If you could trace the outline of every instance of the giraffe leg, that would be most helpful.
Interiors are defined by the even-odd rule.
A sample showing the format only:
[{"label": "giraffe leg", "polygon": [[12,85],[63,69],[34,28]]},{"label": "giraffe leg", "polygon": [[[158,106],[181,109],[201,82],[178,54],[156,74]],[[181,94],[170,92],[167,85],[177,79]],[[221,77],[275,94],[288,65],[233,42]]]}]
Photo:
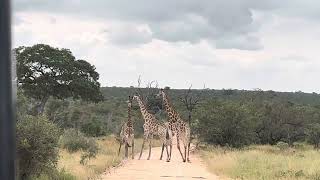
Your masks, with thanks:
[{"label": "giraffe leg", "polygon": [[188,146],[188,152],[187,161],[190,162],[191,162],[189,158],[190,149],[190,145],[191,143],[189,141]]},{"label": "giraffe leg", "polygon": [[163,142],[162,147],[160,159],[161,160],[162,160],[164,148],[164,144]]},{"label": "giraffe leg", "polygon": [[120,141],[120,144],[118,152],[118,156],[119,156],[121,149],[122,143]]},{"label": "giraffe leg", "polygon": [[169,160],[171,160],[172,150],[172,144],[170,144],[170,153]]},{"label": "giraffe leg", "polygon": [[127,159],[128,157],[128,152],[129,146],[127,142],[124,147],[125,152],[124,155]]},{"label": "giraffe leg", "polygon": [[149,154],[147,160],[150,160],[151,153],[152,143],[151,145],[152,142],[150,138],[149,143]]},{"label": "giraffe leg", "polygon": [[184,152],[185,150],[184,155],[184,162],[186,162],[187,154],[187,145],[184,145]]},{"label": "giraffe leg", "polygon": [[140,160],[140,158],[141,158],[144,147],[145,141],[147,140],[147,136],[145,136],[143,140],[142,146],[141,149],[140,154],[138,159]]},{"label": "giraffe leg", "polygon": [[170,162],[170,157],[168,149],[168,145],[166,145],[167,158],[167,162]]},{"label": "giraffe leg", "polygon": [[134,159],[134,141],[133,139],[132,144],[131,151],[132,149],[131,156],[132,154],[132,159]]},{"label": "giraffe leg", "polygon": [[185,160],[180,148],[180,143],[178,133],[177,136],[177,147],[183,160],[184,163],[185,161]]}]

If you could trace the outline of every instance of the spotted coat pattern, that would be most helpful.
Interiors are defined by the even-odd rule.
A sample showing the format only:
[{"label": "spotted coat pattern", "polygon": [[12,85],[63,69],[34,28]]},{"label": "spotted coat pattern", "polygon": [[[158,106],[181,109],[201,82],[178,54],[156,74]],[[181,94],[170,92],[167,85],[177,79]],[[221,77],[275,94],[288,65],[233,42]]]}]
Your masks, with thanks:
[{"label": "spotted coat pattern", "polygon": [[[170,161],[171,158],[168,152],[168,146],[172,146],[172,134],[169,128],[165,124],[161,122],[156,119],[155,115],[148,112],[147,107],[143,101],[140,97],[140,96],[137,95],[132,98],[134,99],[138,102],[142,116],[144,120],[144,126],[143,124],[144,134],[144,138],[139,158],[140,160],[145,141],[149,141],[149,153],[148,160],[150,159],[151,151],[151,146],[152,140],[154,136],[158,136],[164,148],[165,146],[167,150],[167,161]],[[163,149],[162,151],[161,155],[163,153]],[[160,160],[163,157],[161,156]]]},{"label": "spotted coat pattern", "polygon": [[[165,109],[169,118],[169,127],[173,133],[177,138],[177,147],[180,153],[184,163],[186,161],[190,161],[189,158],[190,138],[191,131],[188,123],[187,123],[180,117],[179,113],[175,110],[170,102],[169,98],[163,89],[161,89],[159,93],[162,96]],[[182,154],[180,146],[180,141],[182,141],[185,150],[184,155]]]}]

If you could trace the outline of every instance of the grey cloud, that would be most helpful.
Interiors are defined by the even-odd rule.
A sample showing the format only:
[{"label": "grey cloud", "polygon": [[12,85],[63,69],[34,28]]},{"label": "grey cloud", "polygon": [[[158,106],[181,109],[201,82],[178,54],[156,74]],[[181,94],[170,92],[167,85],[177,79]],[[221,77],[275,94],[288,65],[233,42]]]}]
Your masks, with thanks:
[{"label": "grey cloud", "polygon": [[319,9],[320,5],[320,1],[316,0],[302,0],[304,1],[298,0],[285,0],[284,3],[285,5],[280,7],[273,11],[275,13],[283,15],[290,17],[295,17],[302,18],[310,20],[313,20],[318,22],[320,17],[320,13]]},{"label": "grey cloud", "polygon": [[[215,42],[217,47],[222,48],[231,48],[251,50],[261,49],[262,47],[258,37],[253,37],[249,34],[259,30],[259,26],[253,22],[252,9],[259,10],[276,10],[285,8],[295,12],[294,7],[290,8],[292,4],[289,8],[285,5],[290,5],[291,1],[287,0],[282,1],[270,0],[261,1],[253,0],[205,0],[201,1],[189,0],[177,1],[167,0],[139,0],[135,1],[117,0],[94,0],[90,1],[70,0],[57,0],[53,1],[45,0],[16,0],[14,4],[15,10],[20,11],[48,11],[56,13],[66,13],[79,16],[92,16],[98,18],[103,18],[117,20],[125,22],[131,22],[147,24],[149,25],[153,34],[151,38],[154,38],[171,42],[184,41],[194,43],[204,40]],[[143,43],[150,41],[149,37],[143,35],[130,30],[126,33],[115,33],[115,37],[112,38],[114,42],[122,44]],[[296,0],[294,4],[298,7],[298,1]]]},{"label": "grey cloud", "polygon": [[216,42],[216,48],[223,49],[230,49],[235,48],[233,49],[251,50],[258,50],[263,48],[263,47],[258,37],[247,35],[245,36],[241,36],[231,37],[233,36],[222,38],[224,39],[218,39]]},{"label": "grey cloud", "polygon": [[151,32],[150,32],[145,29],[139,29],[136,27],[129,26],[125,26],[123,27],[110,30],[107,30],[107,32],[110,38],[108,39],[112,42],[118,45],[130,46],[133,45],[142,44],[151,42],[152,38],[152,36]]}]

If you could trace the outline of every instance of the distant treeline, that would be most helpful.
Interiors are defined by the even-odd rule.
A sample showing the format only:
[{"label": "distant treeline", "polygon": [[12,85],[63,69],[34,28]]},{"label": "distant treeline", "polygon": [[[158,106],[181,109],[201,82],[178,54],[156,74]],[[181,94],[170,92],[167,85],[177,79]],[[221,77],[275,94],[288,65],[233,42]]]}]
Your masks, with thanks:
[{"label": "distant treeline", "polygon": [[[193,137],[207,143],[239,147],[250,144],[275,144],[280,141],[286,142],[291,145],[296,142],[307,141],[318,147],[320,139],[320,95],[313,93],[291,92],[257,91],[231,90],[216,90],[206,89],[204,90],[192,90],[191,95],[200,99],[199,103],[193,113],[191,124]],[[118,134],[121,125],[126,121],[127,115],[127,96],[135,93],[137,89],[133,87],[102,87],[101,91],[104,97],[104,101],[97,103],[84,102],[80,100],[58,100],[50,97],[45,108],[45,113],[49,120],[53,121],[62,128],[75,128],[80,130],[88,136],[100,136],[110,134]],[[156,97],[157,90],[153,89],[151,94],[150,89],[142,88],[142,93],[148,95],[148,106],[150,111],[156,114],[159,119],[166,122],[167,118],[163,109],[161,100]],[[167,92],[177,110],[186,121],[188,117],[188,112],[181,100],[184,96],[187,90],[171,89],[167,88]],[[143,134],[143,121],[137,104],[134,103],[133,118],[137,137]],[[29,101],[29,106],[22,107],[20,102],[19,112],[31,106]],[[20,95],[20,100],[28,101],[27,98]]]},{"label": "distant treeline", "polygon": [[[237,147],[250,144],[275,144],[281,141],[292,145],[297,142],[308,142],[318,147],[320,140],[320,95],[316,93],[290,92],[282,92],[255,90],[243,90],[225,89],[221,90],[205,89],[200,90],[192,90],[190,95],[200,99],[199,103],[193,113],[191,124],[193,137],[196,137],[204,142],[222,145]],[[135,88],[105,87],[101,89],[105,98],[105,102],[124,101],[127,95],[136,92]],[[171,89],[167,91],[174,105],[186,121],[189,113],[188,112],[182,101],[187,89]],[[166,117],[162,110],[161,100],[151,97],[148,102],[150,110],[159,115],[160,119],[165,119]],[[142,91],[148,91],[148,89],[142,89]]]},{"label": "distant treeline", "polygon": [[[259,89],[253,90],[224,89],[220,90],[214,89],[192,89],[191,93],[195,96],[201,96],[202,99],[207,99],[218,98],[222,100],[242,100],[245,98],[249,98],[246,100],[251,100],[251,101],[255,99],[266,100],[274,99],[291,102],[296,104],[318,106],[316,105],[320,105],[320,94],[315,93],[305,93],[300,91],[294,92],[278,92],[270,90],[268,91],[263,91]],[[137,90],[133,87],[102,87],[101,90],[106,100],[107,99],[126,99],[128,94],[132,94]],[[168,86],[167,89],[170,89],[170,95],[174,98],[180,98],[188,89],[171,89]],[[141,90],[147,91],[146,87]]]}]

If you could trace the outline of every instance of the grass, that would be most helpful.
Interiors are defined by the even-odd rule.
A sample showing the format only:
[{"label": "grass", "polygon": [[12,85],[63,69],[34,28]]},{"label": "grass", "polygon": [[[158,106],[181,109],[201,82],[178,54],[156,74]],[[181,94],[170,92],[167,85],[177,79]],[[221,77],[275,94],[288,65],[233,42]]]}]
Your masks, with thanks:
[{"label": "grass", "polygon": [[[84,180],[98,178],[100,174],[101,174],[109,168],[116,166],[123,160],[124,156],[124,145],[121,151],[120,156],[117,155],[119,146],[119,142],[112,136],[105,137],[96,139],[99,146],[99,151],[96,157],[89,160],[86,165],[81,165],[80,162],[82,152],[80,151],[73,153],[69,153],[67,150],[61,149],[59,153],[60,156],[58,164],[58,169],[62,169],[76,177],[76,179]],[[135,139],[135,153],[139,152],[142,144],[142,138],[138,139]],[[156,140],[152,143],[154,147],[160,145],[160,141]],[[129,149],[129,157],[131,157],[131,149]],[[145,149],[149,146],[145,143]]]},{"label": "grass", "polygon": [[218,147],[211,146],[201,150],[201,155],[206,162],[210,171],[220,176],[234,179],[263,180],[273,180],[277,179],[286,180],[300,180],[311,179],[320,180],[320,151],[314,150],[312,147],[305,145],[305,147],[281,149],[279,147],[267,145],[261,146],[251,146],[241,150],[234,150]]},{"label": "grass", "polygon": [[[51,179],[60,180],[76,180],[76,177],[72,175],[69,173],[68,173],[63,169],[59,170],[53,170],[48,174],[49,173],[45,174],[42,174],[38,177],[33,177],[30,179],[37,180],[53,180]],[[51,176],[48,175],[51,174]]]}]

